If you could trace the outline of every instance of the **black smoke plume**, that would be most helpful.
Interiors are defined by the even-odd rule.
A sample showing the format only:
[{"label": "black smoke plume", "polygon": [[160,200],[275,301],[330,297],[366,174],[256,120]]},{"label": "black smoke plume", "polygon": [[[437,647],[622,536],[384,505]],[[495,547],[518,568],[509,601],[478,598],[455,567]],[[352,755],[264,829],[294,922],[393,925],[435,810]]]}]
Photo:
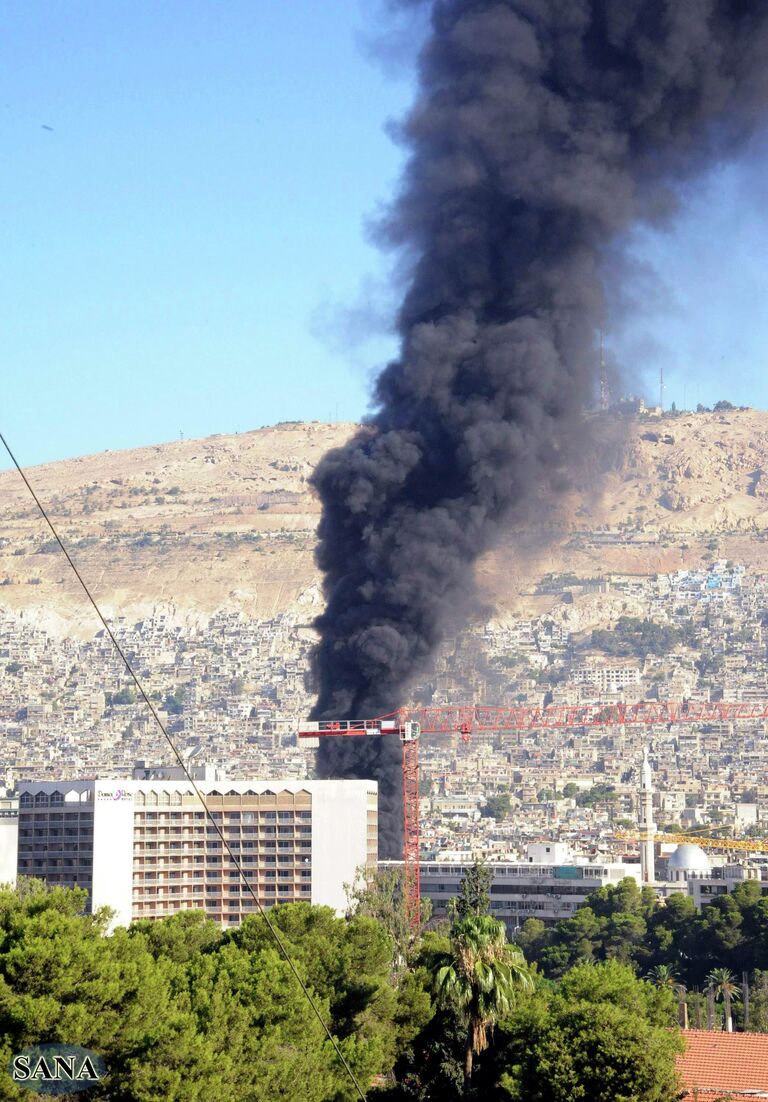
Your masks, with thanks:
[{"label": "black smoke plume", "polygon": [[[596,332],[606,319],[600,261],[635,221],[661,221],[673,215],[681,185],[717,159],[733,155],[762,119],[768,95],[768,5],[758,0],[436,0],[431,6],[431,28],[419,59],[419,95],[400,133],[410,152],[400,192],[381,230],[385,243],[398,249],[409,274],[399,315],[400,353],[377,380],[373,415],[349,443],[325,456],[313,477],[322,505],[317,561],[325,576],[326,610],[317,622],[321,635],[314,659],[319,693],[315,717],[363,718],[395,710],[439,643],[451,608],[472,587],[473,563],[495,541],[501,528],[539,498],[587,446],[583,412],[595,398]],[[381,785],[381,853],[396,857],[401,846],[399,748],[395,739],[322,740],[319,765],[322,775],[376,777]]]}]

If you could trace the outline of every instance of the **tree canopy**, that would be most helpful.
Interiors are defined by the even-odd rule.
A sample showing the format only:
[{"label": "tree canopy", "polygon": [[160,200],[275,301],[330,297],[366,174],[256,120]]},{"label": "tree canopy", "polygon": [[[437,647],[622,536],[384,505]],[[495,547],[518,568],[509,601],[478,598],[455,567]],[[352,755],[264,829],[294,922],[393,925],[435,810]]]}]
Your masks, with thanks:
[{"label": "tree canopy", "polygon": [[[551,929],[535,919],[526,923],[515,945],[507,943],[504,925],[489,915],[488,870],[479,863],[467,873],[454,922],[398,947],[386,900],[396,904],[398,891],[374,895],[345,918],[307,903],[277,905],[268,914],[295,969],[350,1067],[366,1092],[375,1082],[380,1102],[584,1100],[670,1102],[674,1095],[675,1013],[679,982],[713,983],[736,1019],[741,1009],[729,969],[736,960],[762,962],[768,954],[768,912],[757,884],[745,883],[697,915],[687,897],[674,895],[662,907],[631,879],[597,891],[572,918]],[[0,1061],[34,1044],[59,1041],[95,1050],[105,1061],[109,1075],[89,1091],[89,1098],[118,1102],[217,1102],[229,1098],[260,1102],[351,1102],[357,1091],[261,914],[225,931],[200,912],[184,911],[162,920],[137,922],[108,934],[110,913],[85,914],[86,893],[21,879],[17,890],[0,889]],[[752,1005],[756,1029],[768,1019],[768,969],[758,974]],[[0,1076],[0,1102],[30,1099],[30,1093]],[[383,918],[363,911],[373,899],[383,906]]]},{"label": "tree canopy", "polygon": [[642,658],[649,654],[659,656],[667,654],[685,641],[685,634],[682,629],[672,625],[634,617],[622,616],[618,620],[613,629],[594,629],[591,638],[592,646],[609,656],[634,657]]},{"label": "tree canopy", "polygon": [[[0,1063],[31,1044],[60,1041],[92,1049],[104,1057],[109,1074],[88,1097],[143,1102],[218,1102],[226,1097],[261,1102],[344,1102],[357,1096],[318,1020],[261,917],[248,918],[239,929],[223,932],[200,912],[187,912],[106,934],[110,914],[84,915],[85,891],[47,888],[40,881],[22,881],[17,890],[0,889]],[[433,1008],[425,987],[409,979],[395,988],[389,978],[394,945],[387,931],[373,918],[340,919],[328,908],[299,903],[277,906],[269,912],[297,969],[354,1072],[366,1089],[374,1076],[388,1072],[403,1049],[428,1020]],[[0,1099],[30,1099],[29,1093],[4,1076]]]},{"label": "tree canopy", "polygon": [[640,887],[629,877],[616,885],[596,889],[574,915],[550,928],[531,918],[522,925],[516,944],[549,977],[558,978],[577,963],[615,959],[631,963],[642,975],[661,965],[673,967],[686,988],[706,987],[708,974],[715,968],[727,968],[739,975],[743,971],[768,970],[768,898],[762,897],[760,881],[743,881],[730,894],[717,896],[698,913],[689,896],[676,893],[664,901],[656,900],[652,889]]},{"label": "tree canopy", "polygon": [[675,1008],[673,995],[639,980],[629,966],[612,961],[596,965],[580,964],[571,970],[552,995],[542,997],[531,1007],[524,1006],[502,1026],[506,1036],[499,1044],[500,1085],[506,1098],[519,1102],[614,1102],[618,1099],[631,1099],[635,1102],[672,1102],[680,1096],[675,1071],[675,1054],[683,1048],[679,1033],[673,1029]]}]

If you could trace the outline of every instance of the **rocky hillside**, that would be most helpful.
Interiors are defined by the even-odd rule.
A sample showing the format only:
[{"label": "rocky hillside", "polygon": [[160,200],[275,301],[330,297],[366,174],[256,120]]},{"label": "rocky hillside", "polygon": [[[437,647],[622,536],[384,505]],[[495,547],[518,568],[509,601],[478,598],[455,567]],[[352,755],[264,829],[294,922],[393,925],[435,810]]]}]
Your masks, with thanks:
[{"label": "rocky hillside", "polygon": [[[140,617],[159,602],[173,607],[180,617],[208,614],[219,608],[236,608],[253,617],[269,617],[292,606],[305,610],[308,622],[321,604],[319,581],[313,562],[314,535],[319,509],[306,480],[320,456],[352,433],[353,424],[286,423],[253,432],[94,455],[32,468],[28,475],[56,522],[79,567],[110,616]],[[735,558],[764,569],[764,540],[768,531],[768,413],[749,410],[634,419],[603,416],[594,422],[595,435],[603,442],[606,472],[588,491],[568,493],[556,521],[514,533],[478,565],[482,590],[498,618],[520,610],[541,611],[553,598],[534,590],[543,574],[565,571],[589,578],[606,572],[651,573],[695,564],[712,557]],[[53,628],[90,635],[94,619],[17,474],[0,472],[0,608],[23,609]]]}]

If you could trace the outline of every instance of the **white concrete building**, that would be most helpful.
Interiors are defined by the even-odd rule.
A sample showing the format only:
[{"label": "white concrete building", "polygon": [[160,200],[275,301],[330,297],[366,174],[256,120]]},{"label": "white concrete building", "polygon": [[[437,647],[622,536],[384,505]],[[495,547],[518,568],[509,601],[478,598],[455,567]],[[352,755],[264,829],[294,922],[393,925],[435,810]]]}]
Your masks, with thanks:
[{"label": "white concrete building", "polygon": [[[488,863],[493,875],[490,891],[492,916],[503,921],[511,935],[527,918],[536,917],[548,924],[570,917],[595,889],[616,884],[627,876],[640,883],[640,868],[638,864],[627,864],[604,861],[593,863],[582,857],[574,857],[563,842],[532,843],[527,849],[524,862]],[[422,862],[420,866],[421,893],[432,901],[434,918],[445,918],[449,900],[457,895],[460,884],[472,863]]]},{"label": "white concrete building", "polygon": [[0,801],[0,884],[15,884],[16,878],[18,839],[18,798],[14,796],[1,796]]},{"label": "white concrete building", "polygon": [[[189,781],[148,777],[140,780],[101,779],[63,782],[24,782],[20,783],[18,874],[43,878],[49,883],[87,888],[89,910],[109,905],[116,913],[114,925],[127,924],[133,919],[161,917],[188,908],[203,909],[223,926],[236,925],[258,908]],[[376,867],[378,840],[377,783],[363,780],[279,781],[214,781],[196,782],[206,806],[262,905],[301,900],[330,906],[339,914],[347,906],[343,883],[354,881],[357,867]]]},{"label": "white concrete building", "polygon": [[638,685],[641,679],[641,671],[636,661],[632,660],[605,661],[595,660],[589,663],[574,668],[571,672],[570,679],[577,684],[591,684],[603,692],[615,692],[627,686]]},{"label": "white concrete building", "polygon": [[[743,881],[761,881],[761,895],[768,895],[768,884],[762,881],[759,868],[745,864],[727,864],[713,868],[709,873],[701,869],[695,870],[687,882],[688,893],[693,899],[697,909],[701,911],[702,907],[720,895],[729,894]],[[688,847],[694,849],[699,847]]]}]

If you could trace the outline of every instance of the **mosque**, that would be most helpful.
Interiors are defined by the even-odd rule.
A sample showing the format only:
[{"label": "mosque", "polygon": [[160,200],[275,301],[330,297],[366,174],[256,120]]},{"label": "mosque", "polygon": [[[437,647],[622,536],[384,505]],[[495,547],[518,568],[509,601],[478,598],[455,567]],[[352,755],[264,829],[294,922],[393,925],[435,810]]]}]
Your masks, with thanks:
[{"label": "mosque", "polygon": [[[725,861],[714,864],[703,848],[695,844],[681,843],[670,853],[658,859],[659,867],[657,871],[656,844],[656,827],[653,814],[653,781],[651,765],[645,747],[641,767],[638,794],[638,823],[640,838],[640,851],[641,883],[653,886],[658,896],[665,897],[676,892],[683,892],[691,895],[698,910],[714,897],[733,891],[737,884],[746,880],[760,880],[763,870],[768,878],[768,869],[745,862],[729,863]],[[768,895],[768,881],[762,891]]]}]

